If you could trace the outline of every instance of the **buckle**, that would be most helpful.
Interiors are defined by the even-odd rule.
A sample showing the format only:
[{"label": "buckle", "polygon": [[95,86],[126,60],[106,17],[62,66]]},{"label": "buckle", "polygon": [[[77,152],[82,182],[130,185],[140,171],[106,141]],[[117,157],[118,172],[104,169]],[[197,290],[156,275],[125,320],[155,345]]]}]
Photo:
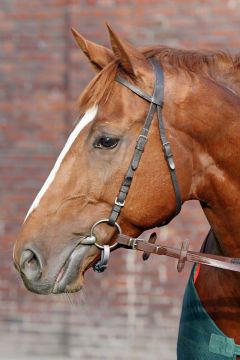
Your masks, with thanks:
[{"label": "buckle", "polygon": [[123,206],[124,208],[125,202],[125,201],[122,202],[117,200],[119,199],[116,197],[114,204],[122,208]]},{"label": "buckle", "polygon": [[134,250],[136,250],[137,243],[137,239],[135,238],[130,238],[128,242],[128,246],[130,247]]},{"label": "buckle", "polygon": [[142,152],[144,151],[145,144],[146,144],[148,139],[147,136],[146,136],[142,134],[140,134],[136,142],[136,149]]},{"label": "buckle", "polygon": [[143,138],[146,142],[147,140],[147,136],[146,136],[142,134],[140,134],[137,140],[137,141],[141,138]]},{"label": "buckle", "polygon": [[172,157],[173,156],[171,150],[171,148],[169,142],[166,142],[162,144],[166,158]]},{"label": "buckle", "polygon": [[166,142],[162,144],[163,149],[165,157],[168,163],[170,170],[175,170],[175,164],[173,160],[173,155],[171,150],[170,143],[168,142]]}]

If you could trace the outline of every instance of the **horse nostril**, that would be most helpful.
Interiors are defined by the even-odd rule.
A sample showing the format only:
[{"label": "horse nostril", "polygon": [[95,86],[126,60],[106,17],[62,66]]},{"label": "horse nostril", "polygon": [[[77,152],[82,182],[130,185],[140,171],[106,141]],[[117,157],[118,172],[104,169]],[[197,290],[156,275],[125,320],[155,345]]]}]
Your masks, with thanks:
[{"label": "horse nostril", "polygon": [[42,271],[40,262],[39,258],[35,252],[29,249],[25,250],[24,250],[21,256],[20,263],[20,269],[21,271],[25,276],[27,280],[35,280],[39,278],[40,278]]}]

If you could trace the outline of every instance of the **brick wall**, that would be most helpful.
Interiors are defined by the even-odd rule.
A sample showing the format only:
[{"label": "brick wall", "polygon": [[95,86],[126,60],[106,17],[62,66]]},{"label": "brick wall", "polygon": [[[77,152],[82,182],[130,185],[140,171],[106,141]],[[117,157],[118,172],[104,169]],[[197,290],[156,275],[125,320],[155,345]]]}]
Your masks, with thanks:
[{"label": "brick wall", "polygon": [[[0,169],[1,173],[0,192],[0,359],[36,357],[64,359],[74,357],[81,359],[160,359],[164,360],[175,359],[176,338],[181,300],[189,269],[179,276],[174,260],[153,257],[146,263],[142,262],[140,256],[132,252],[118,251],[112,255],[109,271],[101,275],[89,271],[86,277],[86,290],[71,297],[57,296],[44,297],[29,293],[23,288],[12,267],[11,258],[12,248],[17,232],[27,210],[43,181],[47,176],[75,118],[74,102],[81,91],[94,74],[71,38],[70,27],[74,26],[92,40],[107,45],[107,38],[104,23],[107,21],[124,36],[136,44],[167,44],[173,46],[215,48],[228,49],[236,53],[240,46],[239,28],[240,8],[239,0],[167,0],[40,0],[0,0],[0,9]],[[182,212],[166,229],[160,230],[162,241],[174,245],[186,237],[190,237],[192,248],[198,249],[208,227],[198,204],[193,203],[185,205]]]}]

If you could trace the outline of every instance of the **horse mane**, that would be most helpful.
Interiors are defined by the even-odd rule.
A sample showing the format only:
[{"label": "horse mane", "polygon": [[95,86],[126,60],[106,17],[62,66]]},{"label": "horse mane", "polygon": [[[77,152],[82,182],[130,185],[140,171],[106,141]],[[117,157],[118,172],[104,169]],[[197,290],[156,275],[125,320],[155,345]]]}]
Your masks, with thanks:
[{"label": "horse mane", "polygon": [[[185,50],[162,46],[142,49],[141,51],[145,56],[148,59],[152,57],[156,57],[164,68],[166,67],[172,71],[177,71],[181,70],[192,76],[201,74],[225,86],[230,88],[240,95],[240,54],[232,55],[228,52],[220,51]],[[119,61],[115,60],[107,65],[89,84],[83,92],[79,99],[79,105],[81,112],[85,112],[89,108],[96,104],[105,103],[109,98],[116,74],[118,70],[122,71],[119,67]]]}]

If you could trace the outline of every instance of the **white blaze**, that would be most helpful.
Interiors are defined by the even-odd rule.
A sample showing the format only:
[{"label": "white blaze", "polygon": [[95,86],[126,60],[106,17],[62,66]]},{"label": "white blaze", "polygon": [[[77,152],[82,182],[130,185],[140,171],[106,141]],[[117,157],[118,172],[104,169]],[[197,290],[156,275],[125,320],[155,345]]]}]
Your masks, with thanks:
[{"label": "white blaze", "polygon": [[61,164],[63,160],[66,155],[77,137],[80,133],[95,117],[97,113],[97,106],[94,106],[85,113],[85,114],[79,122],[72,132],[69,137],[54,166],[43,186],[37,195],[26,216],[24,222],[25,222],[28,217],[34,209],[38,206],[40,201],[54,179],[58,170],[59,170]]}]

